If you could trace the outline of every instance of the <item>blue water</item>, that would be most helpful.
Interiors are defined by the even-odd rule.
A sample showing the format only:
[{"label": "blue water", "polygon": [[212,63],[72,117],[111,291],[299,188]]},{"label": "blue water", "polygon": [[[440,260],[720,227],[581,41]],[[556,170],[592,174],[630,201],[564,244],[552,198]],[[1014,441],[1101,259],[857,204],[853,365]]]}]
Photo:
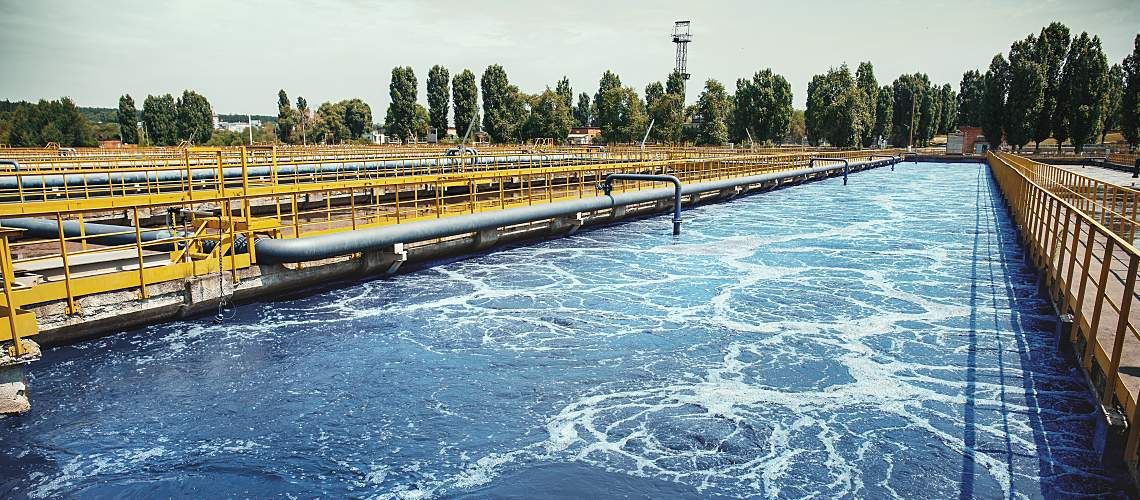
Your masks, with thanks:
[{"label": "blue water", "polygon": [[430,497],[690,497],[694,496],[853,497],[1052,497],[1075,494],[1121,495],[1123,480],[1101,468],[1090,451],[1094,406],[1076,373],[1052,348],[1052,323],[985,166],[910,164],[853,175],[849,187],[834,179],[686,211],[682,237],[671,238],[666,215],[432,266],[410,274],[239,307],[235,318],[217,326],[207,318],[174,322],[46,352],[30,372],[36,407],[26,415],[0,420],[0,497],[234,497],[257,496],[407,498]]}]

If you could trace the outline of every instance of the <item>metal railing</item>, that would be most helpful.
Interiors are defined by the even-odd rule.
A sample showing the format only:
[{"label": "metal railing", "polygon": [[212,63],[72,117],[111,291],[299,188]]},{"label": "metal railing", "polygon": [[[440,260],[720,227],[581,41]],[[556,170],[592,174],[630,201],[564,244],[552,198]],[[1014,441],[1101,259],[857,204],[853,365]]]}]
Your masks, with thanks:
[{"label": "metal railing", "polygon": [[1039,185],[1083,211],[1102,225],[1109,228],[1122,238],[1130,242],[1135,240],[1137,228],[1140,223],[1138,216],[1138,204],[1140,204],[1140,191],[1076,173],[1071,170],[1035,161],[1016,155],[1005,153],[996,153],[1005,162]]},{"label": "metal railing", "polygon": [[1140,361],[1140,336],[1137,329],[1140,317],[1132,310],[1140,252],[1117,231],[1108,226],[1087,207],[1100,202],[1093,195],[1104,187],[1071,178],[1057,171],[1010,154],[987,153],[992,174],[1003,194],[1035,266],[1043,272],[1052,297],[1063,313],[1075,317],[1071,339],[1077,343],[1082,365],[1097,383],[1102,405],[1120,405],[1131,423],[1125,451],[1127,457],[1136,457],[1140,407],[1137,403],[1137,377],[1121,371],[1122,360],[1128,360],[1130,367]]}]

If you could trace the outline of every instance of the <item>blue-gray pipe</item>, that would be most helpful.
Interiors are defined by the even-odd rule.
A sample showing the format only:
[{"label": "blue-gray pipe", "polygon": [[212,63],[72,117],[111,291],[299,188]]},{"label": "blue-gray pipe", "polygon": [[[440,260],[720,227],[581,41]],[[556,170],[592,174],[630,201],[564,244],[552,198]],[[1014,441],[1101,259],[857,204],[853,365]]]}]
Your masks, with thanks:
[{"label": "blue-gray pipe", "polygon": [[[494,156],[469,158],[451,157],[424,158],[327,164],[280,165],[276,167],[276,175],[286,177],[310,174],[335,174],[392,170],[398,167],[451,167],[466,164],[482,165],[495,164],[515,164],[536,161],[554,161],[593,158],[574,155],[522,155],[518,156]],[[75,188],[154,183],[172,184],[186,181],[186,169],[172,169],[102,173],[44,174],[26,175],[0,175],[0,191],[14,191],[20,189],[37,190],[47,188]],[[189,170],[192,181],[212,181],[218,177],[218,168],[196,167]],[[246,167],[245,175],[250,178],[268,178],[274,175],[274,166]],[[232,167],[222,167],[222,177],[227,180],[242,179],[243,168]],[[10,159],[4,163],[15,164]],[[294,177],[292,182],[300,182]]]},{"label": "blue-gray pipe", "polygon": [[829,161],[842,162],[844,166],[843,181],[843,185],[848,185],[849,165],[849,160],[841,158],[821,157],[814,157],[809,162],[809,167],[813,167],[816,161]]},{"label": "blue-gray pipe", "polygon": [[[314,261],[366,251],[386,248],[396,243],[410,243],[474,232],[621,206],[642,203],[672,197],[676,200],[676,187],[622,193],[611,195],[434,219],[352,231],[291,239],[258,238],[255,242],[258,261],[262,263],[290,263]],[[833,171],[836,166],[822,166],[789,171],[683,185],[680,194],[692,194]],[[31,236],[50,238],[59,236],[56,221],[30,218],[0,219],[0,225],[27,229]],[[85,234],[125,233],[134,229],[130,226],[118,226],[102,224],[84,224]],[[103,244],[133,244],[135,240],[133,233],[108,237]],[[168,231],[148,231],[143,233],[143,241],[155,241],[172,237]],[[78,223],[67,220],[64,224],[65,235],[72,238],[79,235]],[[859,163],[855,166],[880,166],[897,162],[898,157],[887,160]],[[238,236],[233,252],[242,253],[248,250],[245,239]],[[850,164],[844,166],[846,172]]]},{"label": "blue-gray pipe", "polygon": [[[371,228],[354,231],[291,239],[260,238],[255,241],[258,263],[292,263],[314,261],[366,251],[388,248],[397,243],[409,243],[475,232],[559,217],[663,199],[675,196],[675,188],[660,188],[649,190],[628,192],[612,195],[521,207]],[[756,184],[793,177],[831,172],[836,166],[823,166],[789,171],[683,185],[681,194],[691,194],[726,189],[742,185]],[[898,160],[891,160],[856,164],[870,166],[883,166]]]},{"label": "blue-gray pipe", "polygon": [[673,229],[673,235],[676,236],[680,235],[681,219],[682,184],[677,177],[670,175],[612,173],[605,176],[603,183],[599,186],[603,191],[606,196],[610,196],[613,188],[612,180],[635,180],[658,181],[665,181],[673,183],[675,191],[674,196]]}]

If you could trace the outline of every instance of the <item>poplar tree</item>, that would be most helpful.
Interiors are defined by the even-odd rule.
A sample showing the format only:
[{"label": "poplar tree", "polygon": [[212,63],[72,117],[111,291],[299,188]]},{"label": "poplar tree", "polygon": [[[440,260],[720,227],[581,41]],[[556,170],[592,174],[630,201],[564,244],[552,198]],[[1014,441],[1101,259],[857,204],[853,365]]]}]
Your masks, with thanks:
[{"label": "poplar tree", "polygon": [[213,133],[213,111],[207,99],[196,92],[189,90],[184,90],[183,94],[176,103],[177,115],[177,130],[178,138],[201,144],[207,142]]},{"label": "poplar tree", "polygon": [[1070,74],[1068,104],[1070,116],[1072,143],[1076,152],[1081,152],[1085,144],[1094,141],[1102,122],[1105,110],[1104,98],[1107,89],[1108,69],[1107,60],[1102,50],[1100,38],[1083,32],[1072,43],[1066,67],[1072,69]]},{"label": "poplar tree", "polygon": [[123,144],[138,144],[138,132],[137,127],[138,115],[133,98],[128,94],[124,94],[119,100],[117,115],[117,119],[120,129],[120,137]]},{"label": "poplar tree", "polygon": [[1124,88],[1121,103],[1121,130],[1125,139],[1129,144],[1132,150],[1136,150],[1140,142],[1140,34],[1134,40],[1134,47],[1132,53],[1125,58],[1122,65],[1124,80]]},{"label": "poplar tree", "polygon": [[578,97],[578,101],[573,111],[574,117],[579,127],[587,127],[592,124],[591,109],[591,103],[589,95],[585,92],[581,92]]},{"label": "poplar tree", "polygon": [[168,146],[177,144],[178,136],[177,114],[175,100],[172,95],[166,94],[161,96],[148,95],[143,104],[142,119],[147,136],[152,144],[160,146]]},{"label": "poplar tree", "polygon": [[1066,100],[1067,92],[1062,86],[1063,66],[1069,50],[1070,42],[1070,31],[1064,24],[1055,21],[1042,29],[1036,41],[1038,62],[1044,66],[1044,80],[1045,84],[1043,105],[1034,130],[1033,139],[1035,143],[1035,149],[1039,149],[1040,143],[1052,135],[1057,138],[1058,148],[1068,134],[1068,123],[1067,112],[1062,103]]},{"label": "poplar tree", "polygon": [[714,79],[708,79],[703,90],[698,99],[697,108],[701,120],[696,139],[697,145],[724,145],[728,140],[728,127],[727,123],[729,112],[730,100],[723,85]]},{"label": "poplar tree", "polygon": [[474,117],[473,131],[479,129],[478,108],[478,89],[475,76],[470,70],[465,69],[455,76],[452,81],[453,111],[457,135],[463,137]]},{"label": "poplar tree", "polygon": [[1033,139],[1036,125],[1044,109],[1045,69],[1042,64],[1038,63],[1035,54],[1036,38],[1032,34],[1028,38],[1014,43],[1011,47],[1009,54],[1008,96],[1005,108],[1005,131],[1008,144],[1020,150],[1023,146]]},{"label": "poplar tree", "polygon": [[277,136],[280,141],[284,143],[294,143],[295,114],[290,103],[290,101],[285,91],[281,89],[278,94],[278,116],[276,130]]},{"label": "poplar tree", "polygon": [[1005,111],[1008,82],[1009,65],[1000,53],[994,56],[984,78],[984,90],[981,111],[979,119],[983,134],[989,143],[992,149],[998,149],[1003,139],[1003,132],[1006,113]]},{"label": "poplar tree", "polygon": [[400,138],[405,143],[417,136],[415,122],[417,118],[417,82],[412,67],[396,67],[392,69],[389,91],[390,103],[385,118],[385,126],[387,134]]},{"label": "poplar tree", "polygon": [[959,93],[957,97],[958,107],[958,124],[965,126],[978,127],[981,122],[981,110],[985,87],[983,74],[976,70],[970,70],[964,73],[959,88]]},{"label": "poplar tree", "polygon": [[[442,139],[447,135],[448,123],[449,89],[449,73],[447,69],[439,65],[435,65],[429,71],[427,83],[428,112],[429,116],[429,126],[436,129],[438,139]],[[457,123],[456,128],[458,134],[460,127]]]}]

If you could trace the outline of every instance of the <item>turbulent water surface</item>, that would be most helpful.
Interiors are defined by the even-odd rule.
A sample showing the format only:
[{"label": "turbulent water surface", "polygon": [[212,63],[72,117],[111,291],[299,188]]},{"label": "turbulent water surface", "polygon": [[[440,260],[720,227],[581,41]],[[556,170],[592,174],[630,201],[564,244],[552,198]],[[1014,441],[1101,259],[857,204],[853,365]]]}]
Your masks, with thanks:
[{"label": "turbulent water surface", "polygon": [[1100,468],[1090,450],[1094,407],[1075,371],[1052,352],[1050,319],[1019,249],[1007,214],[984,165],[908,164],[854,175],[846,188],[834,179],[686,211],[683,235],[671,238],[667,216],[626,223],[534,245],[508,248],[410,273],[238,308],[234,318],[218,326],[208,318],[174,322],[47,352],[30,371],[35,408],[27,415],[0,420],[2,497],[193,496],[469,497],[552,495],[574,496],[1051,497],[1074,494],[1119,495],[1122,480]]}]

